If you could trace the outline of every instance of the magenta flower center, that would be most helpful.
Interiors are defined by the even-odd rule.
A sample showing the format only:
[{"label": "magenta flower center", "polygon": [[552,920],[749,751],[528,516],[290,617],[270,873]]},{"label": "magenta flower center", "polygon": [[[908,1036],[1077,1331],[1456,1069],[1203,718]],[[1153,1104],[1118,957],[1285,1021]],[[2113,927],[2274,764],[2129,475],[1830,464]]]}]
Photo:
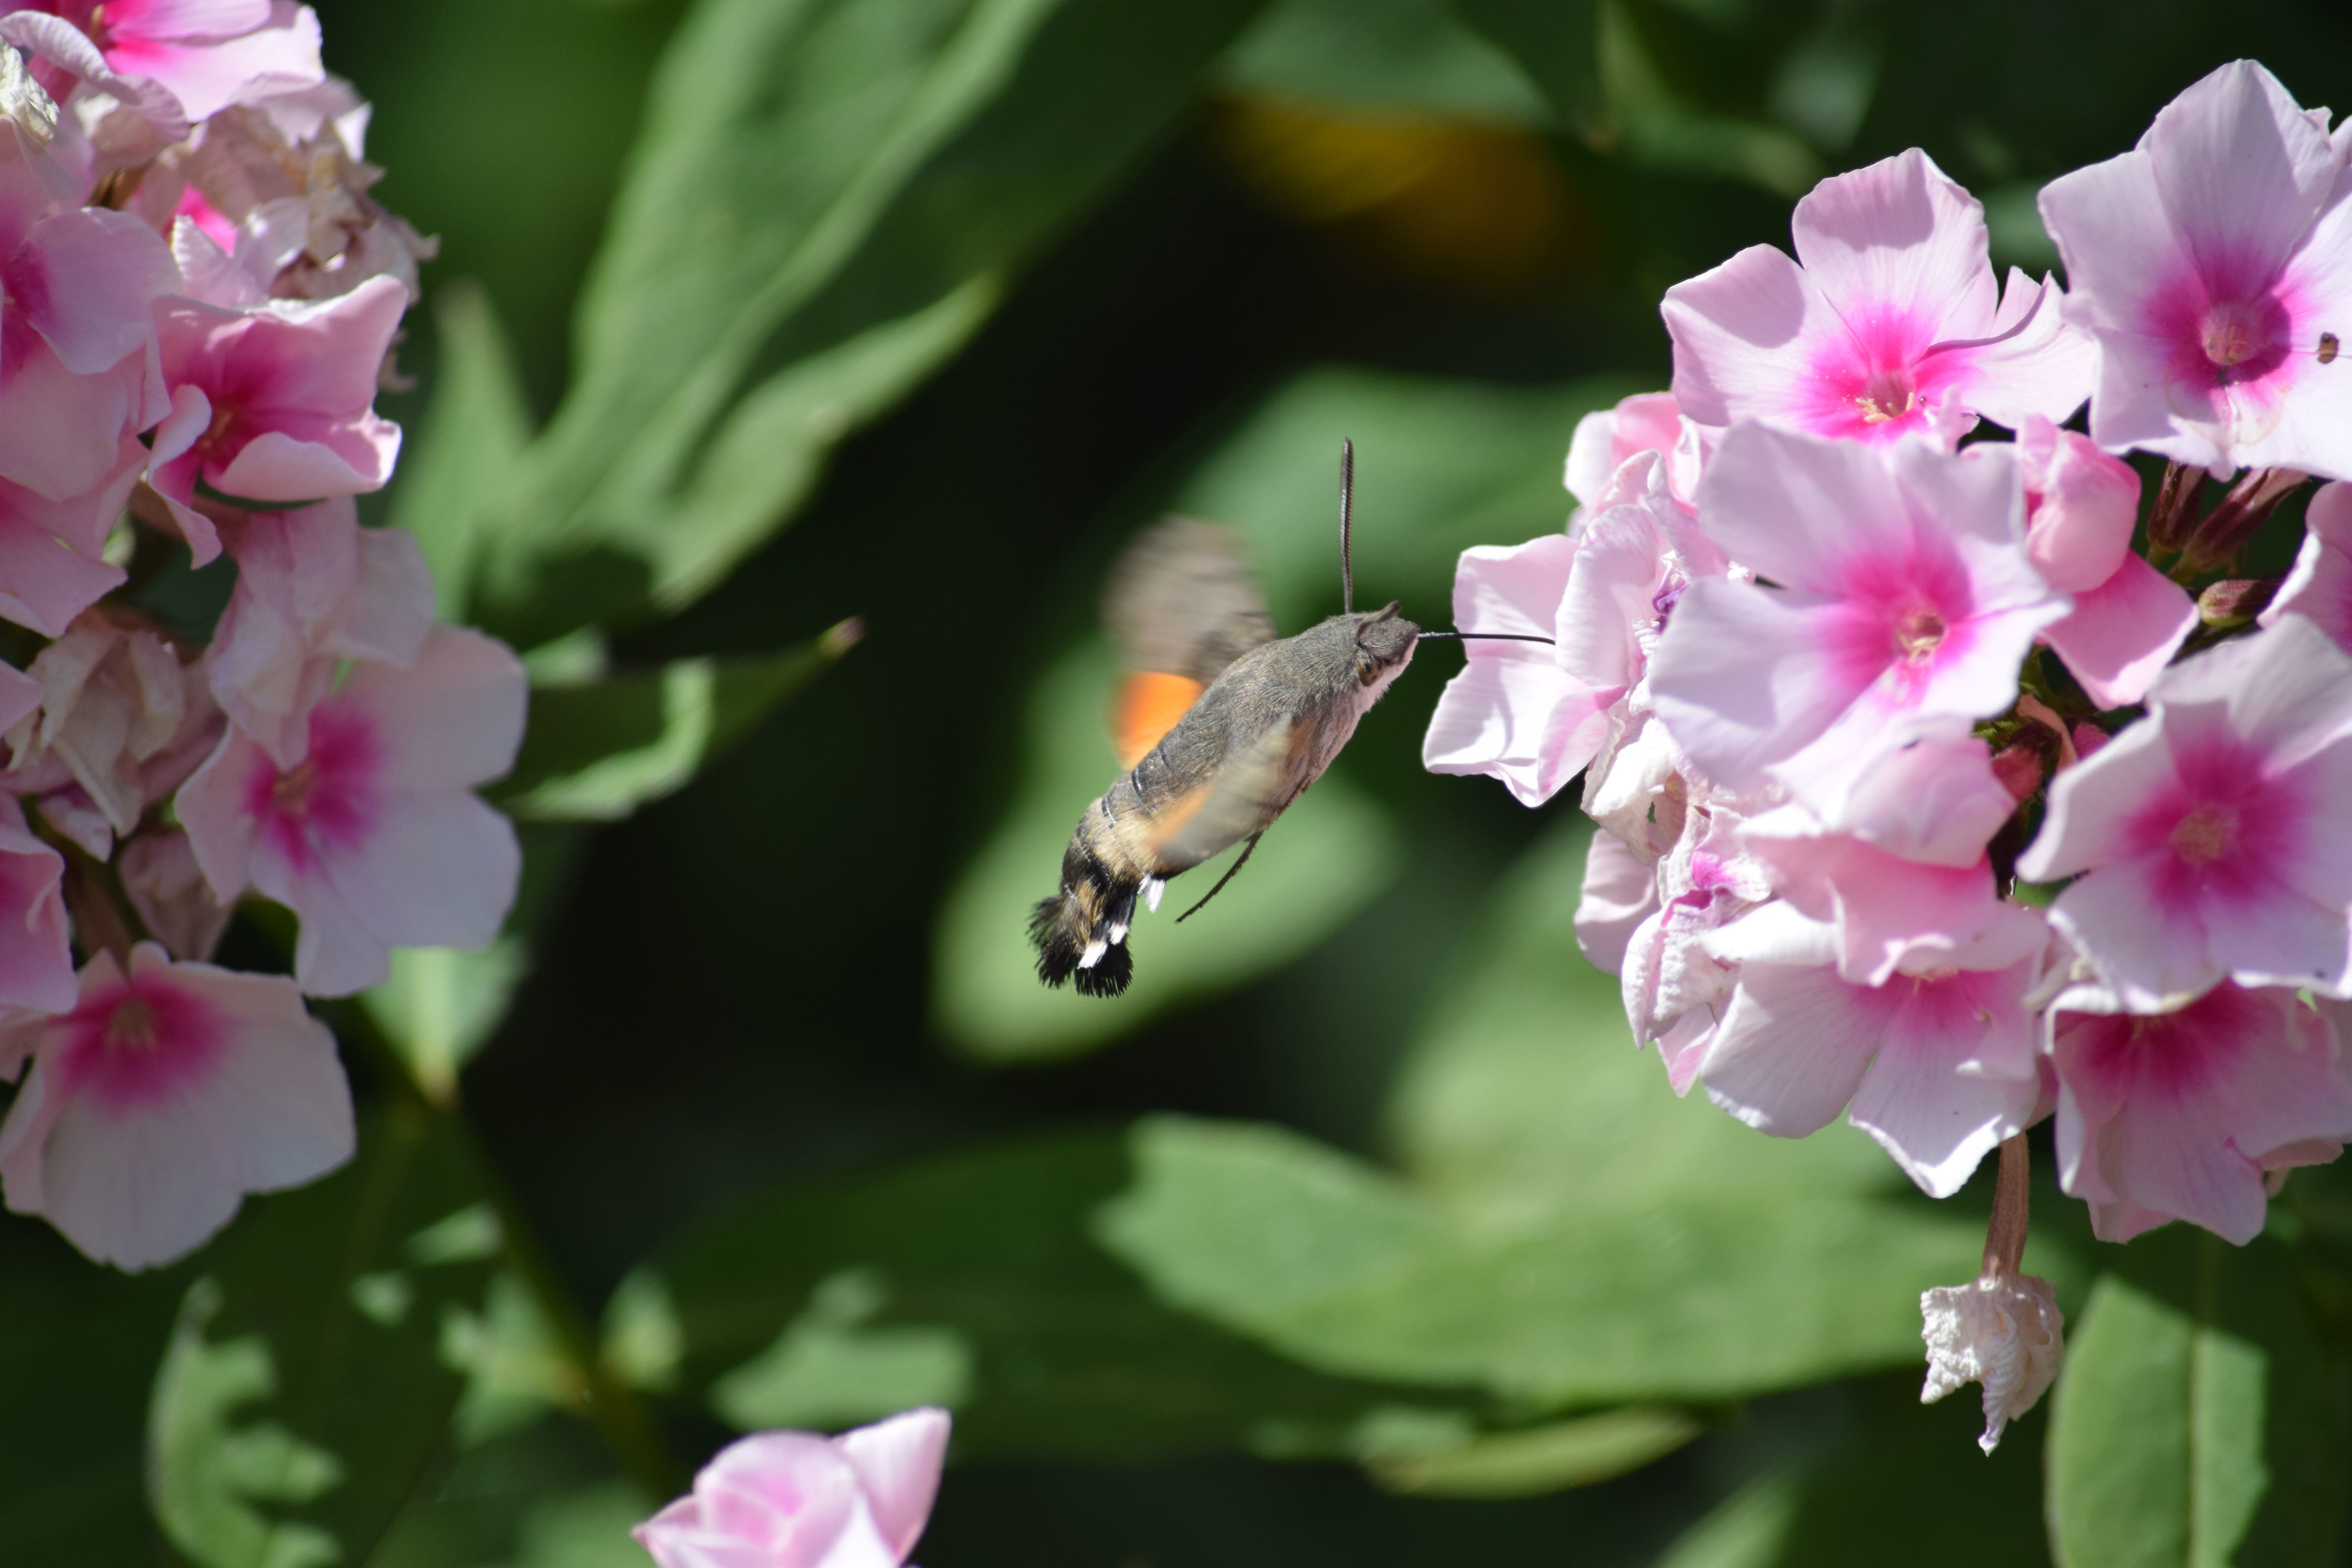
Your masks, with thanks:
[{"label": "magenta flower center", "polygon": [[1922,605],[1911,609],[1897,619],[1893,629],[1895,647],[1899,657],[1913,665],[1931,659],[1946,635],[1948,626],[1941,615],[1932,606]]},{"label": "magenta flower center", "polygon": [[2217,367],[2228,368],[2242,364],[2268,346],[2265,324],[2254,306],[2243,301],[2223,301],[2208,308],[2201,323],[2200,341],[2205,356]]},{"label": "magenta flower center", "polygon": [[56,1068],[61,1093],[88,1096],[103,1110],[117,1113],[178,1098],[211,1073],[228,1043],[222,1019],[197,995],[166,983],[144,979],[96,994],[58,1021],[65,1037]]},{"label": "magenta flower center", "polygon": [[2170,835],[2170,844],[2181,859],[2192,865],[2205,865],[2221,859],[2238,832],[2239,813],[2230,805],[2209,801],[2199,805],[2183,816]]},{"label": "magenta flower center", "polygon": [[1916,387],[1907,365],[1874,373],[1853,399],[1864,424],[1877,425],[1906,417],[1920,403]]},{"label": "magenta flower center", "polygon": [[309,755],[294,768],[279,771],[265,754],[257,754],[245,790],[246,810],[257,820],[263,838],[297,868],[308,868],[319,852],[349,849],[365,841],[374,826],[379,809],[383,757],[374,729],[366,715],[345,702],[329,701],[312,712]]}]

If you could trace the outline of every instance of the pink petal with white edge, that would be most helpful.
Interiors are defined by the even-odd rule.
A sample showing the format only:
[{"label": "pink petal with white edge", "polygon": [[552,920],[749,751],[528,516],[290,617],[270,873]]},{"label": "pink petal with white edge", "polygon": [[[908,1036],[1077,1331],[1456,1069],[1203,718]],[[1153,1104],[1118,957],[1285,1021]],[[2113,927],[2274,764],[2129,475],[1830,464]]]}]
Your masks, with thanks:
[{"label": "pink petal with white edge", "polygon": [[79,376],[63,364],[44,340],[33,339],[0,379],[0,476],[58,501],[87,494],[106,481],[120,458],[121,438],[137,428],[142,407],[141,367],[135,355],[108,372]]},{"label": "pink petal with white edge", "polygon": [[2013,449],[2029,498],[2028,555],[2032,565],[2053,587],[2078,595],[2106,583],[2131,557],[2142,488],[2137,472],[2074,432],[2057,429],[2050,421],[2037,417],[2021,426]]},{"label": "pink petal with white edge", "polygon": [[1830,970],[1750,963],[1741,967],[1739,983],[1699,1072],[1711,1100],[1743,1122],[1773,1136],[1805,1137],[1833,1121],[1851,1101],[1880,1043],[1880,1024],[1853,1004],[1854,991]]},{"label": "pink petal with white edge", "polygon": [[856,1469],[838,1444],[811,1434],[782,1431],[759,1434],[728,1446],[697,1476],[693,1490],[632,1531],[662,1568],[897,1568],[903,1557],[885,1541],[866,1499]]},{"label": "pink petal with white edge", "polygon": [[1596,830],[1589,842],[1580,898],[1573,923],[1580,952],[1597,969],[1615,976],[1622,972],[1629,942],[1637,928],[1660,908],[1656,870],[1611,834]]},{"label": "pink petal with white edge", "polygon": [[2196,603],[2184,589],[2137,555],[2126,553],[2114,574],[2096,588],[2075,591],[2072,613],[2044,628],[2042,635],[2096,704],[2104,709],[2129,706],[2142,700],[2200,620]]},{"label": "pink petal with white edge", "polygon": [[406,669],[379,662],[364,663],[352,672],[339,696],[363,704],[380,728],[388,751],[386,786],[404,790],[467,789],[491,782],[510,771],[523,731],[528,704],[529,676],[507,645],[475,630],[446,626],[433,626]]},{"label": "pink petal with white edge", "polygon": [[1641,451],[1672,453],[1681,437],[1681,413],[1671,393],[1656,393],[1626,397],[1611,409],[1591,412],[1580,418],[1574,431],[1565,467],[1564,486],[1585,508],[1600,506],[1601,494],[1624,461]]},{"label": "pink petal with white edge", "polygon": [[2352,485],[2338,481],[2319,487],[2306,505],[2305,533],[2293,569],[2259,622],[2267,628],[2290,613],[2308,618],[2341,647],[2352,652]]},{"label": "pink petal with white edge", "polygon": [[1743,417],[1768,417],[1786,409],[1807,345],[1844,342],[1845,329],[1822,290],[1790,257],[1771,246],[1760,245],[1746,248],[1708,271],[1675,286],[1664,295],[1660,310],[1674,344],[1673,395],[1683,413],[1703,426],[1725,427]]},{"label": "pink petal with white edge", "polygon": [[1883,1043],[1849,1108],[1849,1119],[1878,1142],[1919,1187],[1934,1198],[1948,1197],[1964,1184],[1985,1155],[2031,1123],[2041,1089],[2035,1054],[2039,1022],[2021,1005],[2035,967],[2029,962],[2002,972],[1956,972],[1932,977],[1897,976],[1887,988],[1894,993]]},{"label": "pink petal with white edge", "polygon": [[2069,419],[2089,396],[2096,380],[2098,349],[2095,340],[2064,319],[2063,292],[2047,274],[2038,282],[2012,266],[1988,339],[1982,345],[1948,351],[1966,354],[1973,374],[1961,395],[1973,411],[2014,431],[2035,420],[2054,424]]},{"label": "pink petal with white edge", "polygon": [[152,337],[152,305],[179,283],[178,270],[162,239],[143,223],[126,213],[73,208],[45,218],[28,233],[25,250],[9,264],[12,287],[36,286],[27,311],[30,323],[48,342],[68,369],[81,375],[101,373],[144,348]]},{"label": "pink petal with white edge", "polygon": [[171,35],[121,40],[108,51],[109,63],[120,74],[152,79],[171,91],[191,121],[201,122],[235,102],[253,100],[269,92],[295,90],[323,80],[319,19],[310,8],[281,4],[273,5],[268,24],[239,36],[191,45],[170,41]]},{"label": "pink petal with white edge", "polygon": [[919,1539],[935,1500],[952,1422],[947,1410],[922,1406],[842,1435],[835,1440],[856,1472],[877,1526],[895,1557],[903,1561]]},{"label": "pink petal with white edge", "polygon": [[1769,814],[1750,824],[1744,839],[1752,855],[1771,868],[1784,898],[1801,913],[1833,925],[1839,935],[1838,971],[1854,984],[1883,984],[1908,960],[1957,950],[1983,935],[1998,918],[1999,902],[1989,861],[1956,868],[1906,860],[1850,837],[1802,834],[1777,837],[1779,829],[1801,826]]}]

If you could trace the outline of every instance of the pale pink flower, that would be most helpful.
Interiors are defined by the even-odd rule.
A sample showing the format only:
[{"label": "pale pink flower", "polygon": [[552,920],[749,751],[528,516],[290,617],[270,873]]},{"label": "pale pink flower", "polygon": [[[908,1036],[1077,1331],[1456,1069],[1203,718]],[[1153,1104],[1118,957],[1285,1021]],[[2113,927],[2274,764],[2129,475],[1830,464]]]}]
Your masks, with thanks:
[{"label": "pale pink flower", "polygon": [[0,313],[0,477],[58,503],[89,500],[110,485],[124,458],[124,439],[162,417],[165,392],[154,371],[153,303],[178,282],[177,270],[158,236],[127,214],[61,205],[11,138],[0,138],[0,289],[9,307]]},{"label": "pale pink flower", "polygon": [[150,482],[171,504],[184,529],[211,531],[191,507],[198,479],[226,497],[259,501],[299,502],[376,489],[389,478],[400,444],[399,427],[373,412],[378,374],[407,302],[404,289],[392,279],[377,279],[340,298],[314,303],[273,301],[239,310],[176,299],[156,310],[164,376],[171,387],[171,411],[155,433]]},{"label": "pale pink flower", "polygon": [[125,893],[149,932],[177,960],[209,960],[235,913],[234,906],[220,900],[205,880],[184,829],[159,829],[144,832],[124,844],[115,862]]},{"label": "pale pink flower", "polygon": [[1621,973],[1631,939],[1639,927],[1661,908],[1656,872],[1652,862],[1639,856],[1612,834],[1596,831],[1590,839],[1579,905],[1572,921],[1579,949],[1592,966],[1613,976]]},{"label": "pale pink flower", "polygon": [[936,1496],[951,1423],[947,1411],[923,1406],[831,1438],[807,1432],[772,1431],[743,1438],[721,1450],[696,1477],[693,1489],[632,1531],[662,1568],[895,1568],[905,1563],[925,1526]]},{"label": "pale pink flower", "polygon": [[160,946],[142,942],[132,950],[127,976],[111,953],[100,951],[80,972],[79,1002],[70,1010],[0,1027],[0,1056],[11,1074],[28,1056],[33,1063],[0,1131],[0,1181],[9,1210],[44,1215],[91,1258],[132,1270],[170,1262],[193,1250],[233,1217],[245,1194],[301,1185],[346,1162],[354,1149],[353,1107],[331,1031],[309,1015],[295,986],[282,976],[241,974],[202,964],[173,964]]},{"label": "pale pink flower", "polygon": [[1698,1072],[1711,1100],[1742,1121],[1775,1136],[1802,1137],[1825,1126],[1842,1112],[1877,1141],[1923,1191],[1940,1198],[1958,1190],[1985,1154],[2032,1122],[2042,1090],[2037,1025],[2025,999],[2041,973],[2048,932],[2034,910],[2012,903],[1985,935],[1963,949],[1914,958],[1881,986],[1856,985],[1838,976],[1835,931],[1776,901],[1711,937],[1706,945],[1719,961],[1738,964],[1738,984]]},{"label": "pale pink flower", "polygon": [[[274,0],[35,0],[31,5],[11,5],[8,11],[46,13],[69,23],[95,46],[107,71],[122,78],[152,81],[168,92],[190,122],[200,122],[230,104],[322,81],[320,23],[310,9]],[[62,99],[65,83],[54,73],[60,68],[89,79],[98,75],[85,60],[45,33],[18,26],[8,36],[39,50],[51,62],[50,87]]]},{"label": "pale pink flower", "polygon": [[40,712],[25,717],[5,732],[11,752],[7,784],[26,793],[46,793],[72,784],[115,834],[127,833],[137,824],[151,798],[144,765],[165,753],[184,733],[189,715],[187,676],[173,647],[145,626],[121,625],[93,610],[36,657],[28,672],[44,689]]},{"label": "pale pink flower", "polygon": [[1656,1045],[1675,1094],[1686,1093],[1713,1039],[1722,1005],[1732,993],[1735,967],[1714,953],[1709,939],[1773,895],[1766,868],[1743,850],[1739,832],[1743,816],[1733,803],[1717,800],[1692,805],[1684,816],[1682,836],[1656,867],[1656,904],[1627,939],[1619,973],[1622,1003],[1636,1047]]},{"label": "pale pink flower", "polygon": [[2289,575],[2259,622],[2267,627],[2291,613],[2309,619],[2343,648],[2352,652],[2352,484],[2336,482],[2321,486],[2308,500],[2305,521],[2306,534]]},{"label": "pale pink flower", "polygon": [[295,978],[310,994],[345,995],[383,981],[394,945],[481,947],[496,937],[515,891],[520,859],[511,824],[470,792],[509,769],[524,724],[527,682],[520,664],[502,644],[470,630],[438,626],[407,668],[365,660],[309,715],[308,745],[299,764],[284,768],[235,726],[177,795],[176,807],[199,862],[220,899],[232,900],[249,886],[299,915]]},{"label": "pale pink flower", "polygon": [[403,667],[412,664],[434,624],[436,590],[415,537],[398,530],[362,529],[350,499],[335,498],[298,511],[254,514],[227,525],[227,551],[237,562],[238,578],[206,658],[211,689],[233,723],[282,767],[293,767],[302,760],[310,710],[331,688],[340,659],[371,659]]},{"label": "pale pink flower", "polygon": [[1756,816],[1741,831],[1742,847],[1769,873],[1773,886],[1793,908],[1836,932],[1838,973],[1846,981],[1865,985],[1885,984],[1898,971],[1968,947],[2005,918],[1985,847],[2015,809],[2016,800],[1994,773],[1986,742],[1966,735],[1920,741],[1885,754],[1865,769],[1811,780],[1790,803]]},{"label": "pale pink flower", "polygon": [[[2142,489],[2137,473],[2083,437],[2036,416],[2020,429],[2014,449],[2027,493],[2029,557],[2053,588],[2073,597],[2073,611],[2042,634],[2093,700],[2103,709],[2137,704],[2198,622],[2197,606],[2188,593],[2131,549]],[[1982,445],[1966,449],[1971,454],[1997,449]]]},{"label": "pale pink flower", "polygon": [[72,1005],[75,993],[67,915],[61,890],[64,862],[58,852],[30,832],[23,810],[13,797],[0,795],[0,1018],[21,1011],[60,1011]]},{"label": "pale pink flower", "polygon": [[[1625,700],[1641,680],[1658,632],[1692,570],[1723,570],[1718,554],[1668,494],[1661,459],[1646,451],[1630,458],[1622,476],[1639,500],[1611,505],[1588,520],[1573,537],[1551,534],[1516,547],[1473,547],[1460,559],[1454,592],[1455,624],[1465,631],[1529,633],[1552,639],[1552,645],[1477,639],[1464,642],[1465,667],[1442,693],[1424,740],[1423,763],[1433,773],[1496,775],[1526,805],[1540,805],[1588,766],[1609,742]],[[1703,552],[1706,563],[1695,569],[1685,557]]]},{"label": "pale pink flower", "polygon": [[2137,1016],[2105,986],[2075,985],[2060,994],[2049,1010],[2049,1051],[2059,1076],[2056,1142],[2063,1190],[2088,1202],[2095,1236],[2117,1242],[2172,1218],[2187,1219],[2242,1246],[2261,1231],[2266,1213],[2264,1173],[2334,1160],[2352,1135],[2352,1089],[2334,1027],[2289,989],[2246,989],[2226,982],[2173,1011]]},{"label": "pale pink flower", "polygon": [[2031,414],[2064,421],[2090,392],[2091,346],[2061,320],[2058,288],[2011,268],[2005,295],[1999,293],[1980,205],[1916,149],[1822,182],[1797,205],[1792,224],[1798,261],[1769,246],[1750,247],[1712,270],[1669,289],[1661,309],[1674,344],[1674,395],[1683,413],[1709,431],[1753,418],[1816,436],[1881,443],[1916,434],[1949,448],[1982,416],[2013,428]]},{"label": "pale pink flower", "polygon": [[2037,634],[2067,613],[2070,604],[2037,573],[2026,553],[2022,492],[2011,457],[1958,458],[1913,442],[1884,450],[1744,425],[1725,435],[1702,483],[1700,525],[1727,554],[1773,584],[1699,576],[1685,587],[1649,663],[1650,700],[1675,742],[1701,770],[1730,789],[1749,789],[1837,768],[1915,736],[2002,712],[2015,701],[2019,669]]},{"label": "pale pink flower", "polygon": [[1581,511],[1603,509],[1612,482],[1629,459],[1643,452],[1656,452],[1665,466],[1665,477],[1674,498],[1686,509],[1695,505],[1705,457],[1697,426],[1682,416],[1672,394],[1659,393],[1625,397],[1610,409],[1589,412],[1577,424],[1565,464],[1564,487],[1577,499]]},{"label": "pale pink flower", "polygon": [[2352,479],[2352,360],[2339,361],[2332,346],[2352,319],[2352,188],[2345,179],[2346,153],[2262,66],[2241,59],[2202,78],[2160,111],[2134,151],[2063,176],[2042,189],[2041,212],[2063,257],[2074,292],[2065,304],[2069,319],[2097,340],[2102,359],[2091,411],[2091,437],[2112,452],[2136,447],[2222,476],[2240,467],[2278,467]]},{"label": "pale pink flower", "polygon": [[52,637],[61,636],[73,619],[125,580],[125,572],[103,560],[103,547],[147,464],[148,448],[127,432],[120,437],[115,463],[88,491],[57,500],[7,479],[0,479],[0,616]]},{"label": "pale pink flower", "polygon": [[2053,783],[2044,827],[2017,864],[2020,876],[2037,882],[2079,876],[2053,902],[2050,917],[2130,1008],[2150,1012],[2229,976],[2246,985],[2309,986],[2340,995],[2352,982],[2352,821],[2341,808],[2352,794],[2352,659],[2304,617],[2289,616],[2273,626],[2168,668],[2150,692],[2150,714]]}]

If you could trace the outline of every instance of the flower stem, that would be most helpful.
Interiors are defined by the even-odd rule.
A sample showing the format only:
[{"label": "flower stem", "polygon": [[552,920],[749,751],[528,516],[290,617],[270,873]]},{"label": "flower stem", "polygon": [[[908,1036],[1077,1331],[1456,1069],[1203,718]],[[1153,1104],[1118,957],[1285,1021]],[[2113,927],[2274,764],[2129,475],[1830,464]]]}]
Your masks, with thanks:
[{"label": "flower stem", "polygon": [[1996,1188],[1983,1258],[1982,1275],[2000,1279],[2014,1278],[2018,1273],[2028,1230],[2030,1201],[2030,1151],[2025,1133],[2020,1132],[2005,1140],[2000,1147]]}]

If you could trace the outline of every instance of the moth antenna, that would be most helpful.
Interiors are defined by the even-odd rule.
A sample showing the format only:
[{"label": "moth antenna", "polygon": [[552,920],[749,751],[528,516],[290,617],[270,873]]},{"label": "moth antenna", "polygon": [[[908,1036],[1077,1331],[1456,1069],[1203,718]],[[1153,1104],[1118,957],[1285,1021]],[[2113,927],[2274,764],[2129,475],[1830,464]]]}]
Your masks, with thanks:
[{"label": "moth antenna", "polygon": [[1340,468],[1340,533],[1342,552],[1343,586],[1343,613],[1352,613],[1351,518],[1354,460],[1352,440],[1343,437]]},{"label": "moth antenna", "polygon": [[1251,835],[1243,851],[1234,863],[1202,898],[1177,917],[1177,924],[1195,914],[1216,896],[1234,877],[1250,857],[1263,833],[1263,828],[1259,833]]},{"label": "moth antenna", "polygon": [[1417,640],[1512,640],[1541,643],[1553,646],[1555,639],[1534,634],[1510,634],[1449,631],[1424,631],[1418,634]]}]

